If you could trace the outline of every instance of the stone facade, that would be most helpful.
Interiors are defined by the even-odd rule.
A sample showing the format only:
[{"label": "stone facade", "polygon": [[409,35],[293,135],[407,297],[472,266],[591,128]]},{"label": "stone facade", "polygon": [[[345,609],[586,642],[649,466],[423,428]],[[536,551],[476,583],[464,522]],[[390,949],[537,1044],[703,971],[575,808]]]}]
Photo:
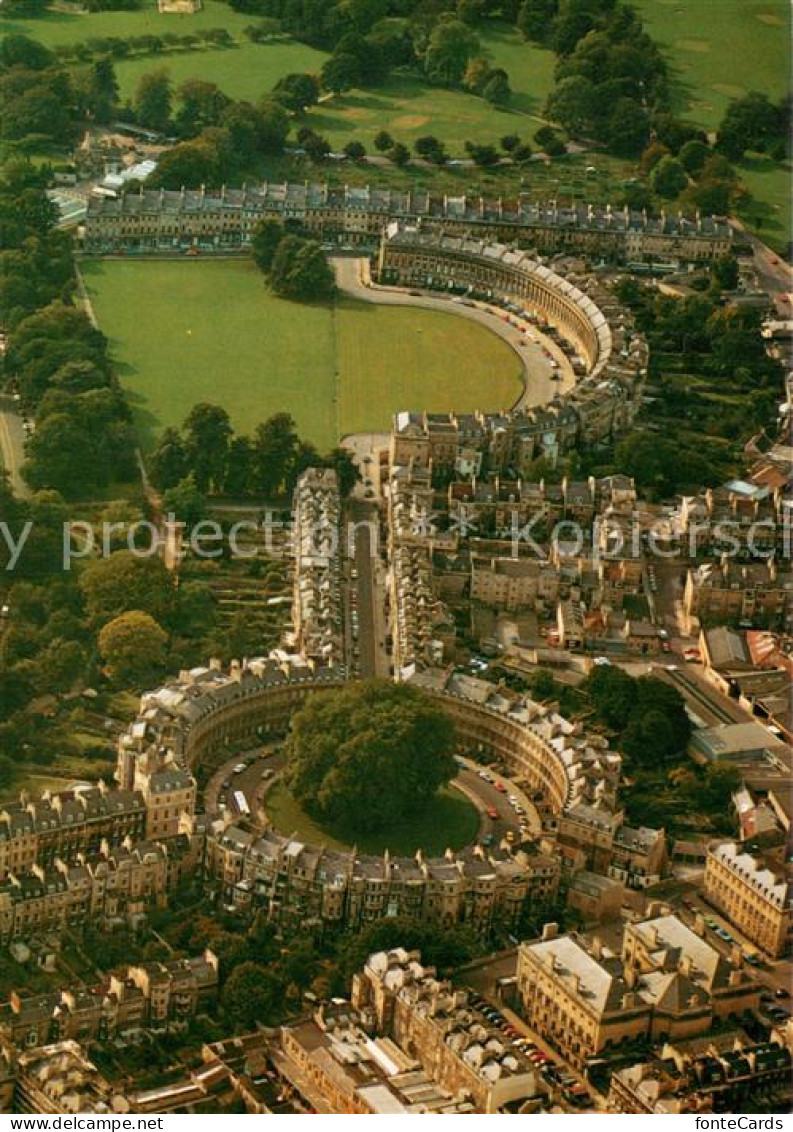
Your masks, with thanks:
[{"label": "stone facade", "polygon": [[739,955],[730,962],[674,916],[668,915],[625,926],[621,955],[609,950],[596,938],[591,941],[577,935],[554,936],[554,925],[546,926],[546,938],[542,943],[520,945],[518,968],[518,990],[525,1018],[532,1028],[576,1067],[583,1068],[587,1060],[625,1041],[640,1038],[653,1041],[685,1039],[708,1033],[715,1019],[723,1019],[758,1006],[761,986],[743,967]]},{"label": "stone facade", "polygon": [[240,189],[167,191],[146,189],[117,198],[90,196],[82,246],[92,255],[128,249],[174,252],[194,247],[210,250],[242,248],[249,245],[259,220],[270,218],[313,234],[323,240],[370,246],[377,242],[386,224],[395,220],[439,224],[449,233],[525,242],[543,254],[570,253],[592,254],[620,260],[671,259],[686,261],[714,260],[731,253],[733,231],[725,221],[697,216],[694,220],[663,213],[653,217],[641,212],[601,210],[585,205],[572,208],[535,204],[524,194],[516,202],[463,196],[434,196],[422,190],[394,190],[352,186],[336,188],[316,183],[277,184],[265,183]]},{"label": "stone facade", "polygon": [[738,930],[769,956],[776,958],[788,953],[793,943],[793,890],[791,886],[791,866],[784,861],[784,854],[778,854],[776,860],[755,856],[733,843],[724,843],[708,850],[704,881],[704,891],[708,900],[723,913]]}]

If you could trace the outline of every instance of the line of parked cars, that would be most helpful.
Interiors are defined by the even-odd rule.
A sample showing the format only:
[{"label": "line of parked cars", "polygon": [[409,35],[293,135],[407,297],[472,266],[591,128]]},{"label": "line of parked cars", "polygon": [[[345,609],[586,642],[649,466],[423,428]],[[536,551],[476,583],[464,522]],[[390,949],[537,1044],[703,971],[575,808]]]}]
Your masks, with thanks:
[{"label": "line of parked cars", "polygon": [[587,1092],[584,1086],[559,1063],[555,1061],[508,1021],[499,1010],[475,992],[471,992],[470,997],[471,1004],[484,1015],[490,1023],[501,1031],[504,1036],[516,1050],[522,1053],[549,1085],[559,1090],[566,1101],[575,1107],[586,1107],[589,1103]]}]

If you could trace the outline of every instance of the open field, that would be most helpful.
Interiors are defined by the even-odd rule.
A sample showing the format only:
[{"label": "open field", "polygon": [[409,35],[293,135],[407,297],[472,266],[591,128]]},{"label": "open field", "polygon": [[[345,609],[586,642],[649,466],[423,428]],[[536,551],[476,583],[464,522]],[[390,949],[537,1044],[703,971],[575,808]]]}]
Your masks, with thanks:
[{"label": "open field", "polygon": [[720,121],[730,101],[752,90],[764,92],[776,99],[786,94],[789,78],[789,44],[790,10],[785,0],[634,0],[649,32],[666,53],[675,80],[674,109],[708,129],[714,129]]},{"label": "open field", "polygon": [[366,836],[350,835],[317,823],[306,815],[284,784],[278,783],[268,792],[266,803],[267,812],[277,830],[286,835],[296,834],[299,839],[314,844],[326,844],[329,848],[348,849],[354,842],[358,851],[369,854],[381,854],[386,848],[394,855],[413,856],[420,847],[426,855],[442,855],[447,848],[458,849],[473,841],[477,836],[479,820],[475,807],[458,791],[452,788],[442,790],[427,811],[410,815],[394,828]]},{"label": "open field", "polygon": [[434,134],[443,140],[452,155],[462,155],[465,141],[497,143],[506,133],[516,133],[529,141],[541,123],[540,115],[551,84],[554,57],[551,53],[524,42],[516,29],[497,23],[481,33],[483,48],[493,64],[502,66],[508,71],[514,92],[510,105],[504,109],[495,108],[482,99],[464,92],[434,87],[411,75],[396,75],[377,89],[351,91],[312,109],[307,116],[309,123],[336,145],[340,146],[354,137],[369,146],[377,131],[385,129],[410,147],[421,135]]},{"label": "open field", "polygon": [[137,261],[131,260],[88,261],[82,268],[99,323],[110,339],[120,378],[132,403],[144,446],[150,446],[162,427],[181,423],[194,404],[203,400],[223,404],[238,430],[248,432],[274,411],[290,411],[302,435],[325,450],[350,431],[385,431],[395,410],[418,407],[429,411],[507,408],[520,394],[521,362],[507,345],[487,329],[451,314],[381,307],[344,300],[333,306],[290,303],[270,295],[253,264],[243,260],[193,261]]},{"label": "open field", "polygon": [[741,216],[764,242],[780,253],[785,253],[790,242],[793,229],[790,188],[793,165],[790,161],[776,163],[766,155],[747,154],[739,167],[742,180],[753,196],[753,200],[741,209]]},{"label": "open field", "polygon": [[[200,30],[224,28],[234,35],[242,35],[243,29],[256,20],[248,14],[239,13],[218,0],[204,0],[202,10],[194,14],[159,14],[155,0],[148,0],[140,9],[132,11],[113,11],[82,14],[48,10],[41,15],[31,18],[18,18],[0,17],[0,34],[24,34],[52,47],[81,42],[93,37],[121,37],[173,33],[183,35]],[[152,57],[152,66],[157,65],[157,59]]]},{"label": "open field", "polygon": [[144,56],[117,62],[116,69],[122,101],[131,98],[142,75],[156,68],[163,68],[168,71],[175,89],[187,79],[200,78],[213,82],[231,98],[257,102],[274,87],[277,81],[289,72],[318,72],[327,57],[325,53],[288,39],[258,45],[244,41],[234,47],[168,53],[160,56]]}]

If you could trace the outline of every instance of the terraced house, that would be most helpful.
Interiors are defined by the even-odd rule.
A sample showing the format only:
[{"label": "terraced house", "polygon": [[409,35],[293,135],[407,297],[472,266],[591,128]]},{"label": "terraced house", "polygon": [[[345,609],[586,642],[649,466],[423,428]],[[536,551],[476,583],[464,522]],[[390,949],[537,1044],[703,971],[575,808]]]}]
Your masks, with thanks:
[{"label": "terraced house", "polygon": [[326,241],[375,247],[386,224],[394,220],[439,224],[447,233],[509,240],[518,239],[544,254],[579,252],[630,261],[653,259],[689,261],[712,260],[730,254],[733,233],[727,221],[714,217],[671,215],[579,205],[571,207],[533,202],[527,193],[514,200],[402,190],[347,186],[334,188],[322,183],[263,183],[236,189],[146,190],[115,196],[91,195],[81,244],[86,252],[98,254],[122,251],[176,251],[190,249],[235,249],[249,244],[258,221],[266,218],[280,220],[285,226],[305,230]]}]

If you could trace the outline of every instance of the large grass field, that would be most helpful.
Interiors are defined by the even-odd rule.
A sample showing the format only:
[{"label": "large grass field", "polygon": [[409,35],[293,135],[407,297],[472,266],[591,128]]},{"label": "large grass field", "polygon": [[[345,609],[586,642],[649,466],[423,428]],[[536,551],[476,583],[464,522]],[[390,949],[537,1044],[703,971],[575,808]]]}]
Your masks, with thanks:
[{"label": "large grass field", "polygon": [[634,0],[650,33],[664,51],[671,66],[674,82],[674,109],[708,129],[716,129],[730,101],[752,90],[764,92],[776,99],[785,95],[789,84],[790,9],[786,0]]},{"label": "large grass field", "polygon": [[249,15],[236,12],[227,4],[216,0],[203,0],[202,10],[194,14],[159,14],[155,0],[147,0],[140,9],[132,11],[113,11],[82,14],[48,9],[40,16],[22,19],[0,16],[0,34],[25,34],[51,47],[81,42],[92,37],[129,37],[143,35],[172,33],[185,34],[200,29],[225,28],[232,34],[241,36],[244,28],[256,21]]},{"label": "large grass field", "polygon": [[271,413],[286,410],[294,416],[301,434],[325,450],[350,432],[388,430],[394,411],[416,408],[432,411],[506,408],[516,400],[521,388],[521,362],[508,345],[485,328],[455,315],[405,308],[383,307],[343,300],[332,306],[289,303],[270,294],[254,266],[243,260],[141,261],[131,260],[88,261],[82,269],[100,326],[109,337],[121,380],[129,395],[144,446],[149,447],[163,427],[181,423],[196,402],[207,401],[224,405],[239,432],[250,432]]},{"label": "large grass field", "polygon": [[452,788],[442,790],[429,808],[425,811],[410,815],[393,828],[365,836],[318,824],[306,815],[284,784],[278,783],[268,792],[266,804],[267,812],[276,829],[287,836],[295,833],[300,839],[316,845],[323,844],[331,848],[348,849],[354,843],[359,851],[368,854],[382,854],[386,848],[394,855],[411,856],[420,848],[428,855],[439,856],[448,848],[459,849],[475,839],[479,829],[479,819],[475,807],[458,791]]},{"label": "large grass field", "polygon": [[[481,31],[483,49],[494,64],[507,68],[514,92],[511,108],[499,111],[483,100],[462,92],[433,88],[415,77],[397,76],[376,91],[353,91],[310,112],[310,125],[326,134],[334,145],[341,146],[354,137],[368,144],[380,129],[388,129],[409,145],[419,136],[431,132],[443,138],[452,153],[461,152],[465,140],[496,141],[507,132],[518,132],[528,140],[536,129],[552,79],[554,54],[523,41],[516,29],[494,22]],[[103,36],[121,37],[224,27],[235,37],[238,45],[232,48],[171,52],[119,61],[115,64],[122,99],[130,98],[141,75],[161,65],[169,69],[175,86],[193,76],[215,82],[230,97],[255,101],[271,89],[279,78],[292,71],[319,72],[327,53],[287,39],[261,45],[249,44],[242,30],[256,20],[251,16],[236,12],[218,0],[206,0],[202,11],[194,15],[160,15],[153,0],[139,11],[80,14],[50,10],[40,17],[29,19],[0,18],[0,33],[22,33],[53,47]]]},{"label": "large grass field", "polygon": [[319,72],[327,56],[322,52],[300,43],[286,39],[258,45],[243,41],[235,47],[169,53],[161,56],[144,56],[122,61],[115,65],[122,100],[131,98],[142,75],[156,68],[165,68],[170,76],[175,89],[185,80],[199,77],[213,82],[231,98],[257,102],[274,87],[277,81],[289,72]]}]

